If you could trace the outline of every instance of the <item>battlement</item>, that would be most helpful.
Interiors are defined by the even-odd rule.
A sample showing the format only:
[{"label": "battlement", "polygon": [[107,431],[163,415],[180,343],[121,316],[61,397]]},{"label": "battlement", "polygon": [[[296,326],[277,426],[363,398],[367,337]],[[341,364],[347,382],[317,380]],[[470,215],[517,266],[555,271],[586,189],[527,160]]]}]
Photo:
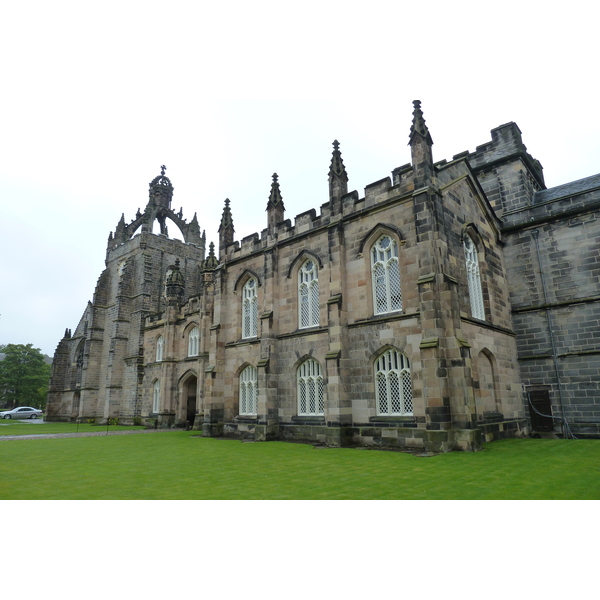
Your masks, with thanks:
[{"label": "battlement", "polygon": [[364,196],[360,198],[356,190],[344,194],[340,199],[341,210],[337,211],[333,209],[332,202],[327,202],[321,205],[318,212],[313,208],[305,211],[295,216],[293,225],[291,219],[286,219],[276,224],[273,232],[266,228],[259,233],[253,233],[244,237],[241,241],[234,241],[225,247],[225,260],[229,262],[249,255],[255,252],[263,250],[275,244],[295,238],[325,227],[341,219],[345,219],[362,210],[386,201],[392,196],[397,197],[413,190],[414,184],[411,176],[413,172],[411,165],[405,165],[393,171],[392,175],[367,185]]}]

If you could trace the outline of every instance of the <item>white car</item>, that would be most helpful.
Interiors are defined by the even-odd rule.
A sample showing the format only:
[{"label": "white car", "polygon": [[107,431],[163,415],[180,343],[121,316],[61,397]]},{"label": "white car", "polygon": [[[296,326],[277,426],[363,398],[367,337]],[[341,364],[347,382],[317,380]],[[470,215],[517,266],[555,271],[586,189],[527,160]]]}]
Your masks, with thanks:
[{"label": "white car", "polygon": [[35,419],[42,416],[43,412],[42,410],[37,409],[30,407],[18,407],[8,411],[0,412],[0,418],[7,419]]}]

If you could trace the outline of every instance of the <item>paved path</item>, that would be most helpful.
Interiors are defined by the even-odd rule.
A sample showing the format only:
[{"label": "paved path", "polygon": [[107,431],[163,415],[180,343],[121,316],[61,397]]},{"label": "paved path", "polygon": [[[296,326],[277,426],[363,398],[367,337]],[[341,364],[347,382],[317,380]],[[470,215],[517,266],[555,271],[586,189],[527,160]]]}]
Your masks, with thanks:
[{"label": "paved path", "polygon": [[149,429],[145,430],[134,430],[112,431],[106,432],[106,430],[97,432],[75,433],[42,434],[22,435],[10,435],[4,436],[0,435],[0,441],[8,440],[31,439],[69,438],[72,437],[86,437],[107,436],[135,434],[146,434],[179,431],[184,431],[180,429]]}]

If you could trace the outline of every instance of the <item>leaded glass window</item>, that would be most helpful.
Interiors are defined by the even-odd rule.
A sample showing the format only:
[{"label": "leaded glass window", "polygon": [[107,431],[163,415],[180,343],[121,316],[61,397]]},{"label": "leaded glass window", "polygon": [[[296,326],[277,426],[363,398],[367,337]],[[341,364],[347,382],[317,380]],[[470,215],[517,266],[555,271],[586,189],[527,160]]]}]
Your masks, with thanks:
[{"label": "leaded glass window", "polygon": [[466,266],[468,287],[472,316],[485,321],[485,315],[478,258],[477,249],[473,241],[469,235],[464,235],[464,245]]},{"label": "leaded glass window", "polygon": [[197,356],[199,353],[199,344],[200,332],[198,327],[194,327],[189,333],[188,342],[188,356]]},{"label": "leaded glass window", "polygon": [[255,278],[250,278],[243,287],[242,298],[243,296],[242,319],[242,337],[247,338],[256,337],[258,330],[258,309],[257,286],[257,282]]},{"label": "leaded glass window", "polygon": [[384,314],[402,310],[402,302],[400,282],[400,274],[398,256],[398,243],[390,237],[384,234],[371,248],[372,282],[373,288],[374,310],[375,314]]},{"label": "leaded glass window", "polygon": [[159,380],[158,380],[154,382],[153,391],[153,405],[152,412],[154,413],[158,413],[160,409],[160,384]]},{"label": "leaded glass window", "polygon": [[309,359],[300,365],[297,372],[298,416],[316,416],[324,414],[324,382],[319,363],[313,359]]},{"label": "leaded glass window", "polygon": [[389,349],[376,360],[374,371],[377,411],[377,415],[391,415],[395,416],[412,415],[413,411],[412,390],[412,385],[408,358],[394,349]]},{"label": "leaded glass window", "polygon": [[257,400],[258,392],[257,369],[252,366],[247,366],[240,374],[239,408],[239,415],[255,415],[257,412]]},{"label": "leaded glass window", "polygon": [[316,263],[312,260],[308,260],[302,266],[299,271],[298,277],[299,283],[299,327],[304,328],[319,325],[319,297],[318,268]]},{"label": "leaded glass window", "polygon": [[164,339],[161,335],[157,340],[156,345],[156,362],[159,362],[163,360],[164,348]]}]

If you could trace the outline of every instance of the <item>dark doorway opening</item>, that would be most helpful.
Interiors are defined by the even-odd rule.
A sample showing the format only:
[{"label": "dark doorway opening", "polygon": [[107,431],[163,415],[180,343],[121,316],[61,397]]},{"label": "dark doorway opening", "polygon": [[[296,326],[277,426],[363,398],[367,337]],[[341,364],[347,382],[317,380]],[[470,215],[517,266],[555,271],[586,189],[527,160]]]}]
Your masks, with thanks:
[{"label": "dark doorway opening", "polygon": [[197,409],[196,405],[197,397],[197,377],[193,376],[188,379],[185,385],[185,394],[187,399],[186,408],[186,421],[189,427],[193,426]]},{"label": "dark doorway opening", "polygon": [[551,432],[554,428],[549,390],[536,390],[528,392],[529,404],[529,408],[532,430],[538,432]]}]

